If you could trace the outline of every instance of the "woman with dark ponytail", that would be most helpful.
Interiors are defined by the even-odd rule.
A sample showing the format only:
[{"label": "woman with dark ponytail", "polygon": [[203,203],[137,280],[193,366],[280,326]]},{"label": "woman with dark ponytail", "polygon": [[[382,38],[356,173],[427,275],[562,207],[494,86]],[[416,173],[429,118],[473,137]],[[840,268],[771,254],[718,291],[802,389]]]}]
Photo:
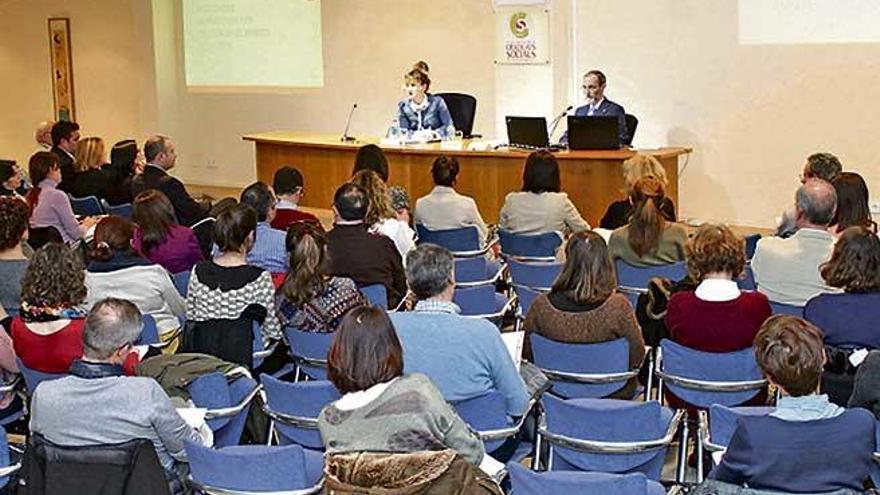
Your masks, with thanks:
[{"label": "woman with dark ponytail", "polygon": [[634,186],[632,195],[633,211],[629,224],[613,231],[609,241],[609,249],[613,259],[621,259],[632,266],[653,266],[673,263],[685,260],[685,246],[687,239],[687,232],[684,226],[678,223],[668,221],[662,212],[661,207],[665,198],[664,186],[660,180],[651,175],[638,180]]},{"label": "woman with dark ponytail", "polygon": [[88,264],[85,281],[88,290],[85,307],[90,308],[99,301],[108,297],[127,299],[137,306],[143,315],[150,315],[155,319],[160,338],[164,342],[171,342],[163,351],[173,353],[176,349],[180,326],[179,318],[185,315],[185,301],[176,289],[168,273],[162,266],[153,263],[139,255],[132,247],[132,243],[135,227],[131,221],[117,216],[110,216],[102,219],[95,228],[95,248],[89,253],[92,261]]},{"label": "woman with dark ponytail", "polygon": [[96,223],[98,219],[91,217],[84,219],[82,223],[78,223],[66,194],[56,188],[61,180],[61,171],[57,156],[50,152],[36,152],[29,161],[29,174],[34,186],[27,194],[26,199],[31,209],[30,228],[38,228],[53,227],[58,231],[65,242],[71,243],[81,239],[92,225]]}]

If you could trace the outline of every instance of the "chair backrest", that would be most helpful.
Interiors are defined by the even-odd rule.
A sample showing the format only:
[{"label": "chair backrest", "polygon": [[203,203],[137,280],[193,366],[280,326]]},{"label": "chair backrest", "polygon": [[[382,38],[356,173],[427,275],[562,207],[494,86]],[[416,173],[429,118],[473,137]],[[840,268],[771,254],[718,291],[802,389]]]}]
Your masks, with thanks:
[{"label": "chair backrest", "polygon": [[738,418],[746,416],[763,416],[768,415],[775,409],[771,407],[728,407],[717,404],[711,406],[709,410],[709,425],[710,441],[712,444],[726,448],[731,438],[737,422]]},{"label": "chair backrest", "polygon": [[326,362],[328,353],[333,340],[334,334],[330,333],[306,332],[289,326],[284,329],[285,336],[290,347],[290,355],[299,370],[297,374],[304,373],[309,377],[316,380],[327,380]]},{"label": "chair backrest", "polygon": [[103,215],[104,211],[100,201],[96,196],[89,196],[81,198],[77,198],[68,194],[73,212],[77,215],[90,216]]},{"label": "chair backrest", "polygon": [[3,476],[0,479],[0,488],[5,487],[9,481],[9,474],[18,470],[10,466],[11,463],[9,447],[5,429],[0,425],[0,472]]},{"label": "chair backrest", "polygon": [[108,215],[113,215],[122,217],[128,219],[132,218],[133,209],[133,205],[129,203],[114,206],[112,205],[107,205],[106,210]]},{"label": "chair backrest", "polygon": [[559,262],[526,262],[510,258],[507,263],[513,285],[514,284],[529,287],[535,289],[542,289],[546,290],[550,289],[561,271],[563,263]]},{"label": "chair backrest", "polygon": [[750,260],[753,258],[756,248],[758,241],[762,238],[761,234],[753,234],[745,237],[745,248],[746,260]]},{"label": "chair backrest", "polygon": [[155,319],[152,315],[144,314],[143,317],[143,328],[138,340],[134,343],[137,345],[145,345],[156,344],[160,342],[157,326]]},{"label": "chair backrest", "polygon": [[443,99],[450,113],[454,125],[456,129],[462,132],[465,137],[470,137],[472,134],[477,102],[476,98],[472,95],[460,93],[437,93]]},{"label": "chair backrest", "polygon": [[434,230],[430,230],[420,224],[416,224],[416,229],[420,243],[429,243],[438,245],[446,248],[454,253],[463,253],[479,251],[481,248],[479,231],[476,226],[463,227],[454,229]]},{"label": "chair backrest", "polygon": [[341,397],[334,385],[328,381],[318,380],[292,383],[280,380],[264,373],[260,378],[266,394],[266,412],[273,421],[273,427],[278,437],[278,441],[280,445],[297,444],[310,449],[323,450],[324,445],[317,427],[317,418],[323,408]]},{"label": "chair backrest", "polygon": [[686,277],[688,273],[685,261],[681,262],[663,265],[644,267],[636,267],[618,259],[616,262],[616,266],[618,285],[621,291],[627,295],[635,308],[639,293],[644,293],[647,289],[649,280],[654,277],[663,277],[673,281],[678,281]]},{"label": "chair backrest", "polygon": [[546,373],[553,383],[552,392],[566,398],[599,398],[608,396],[624,387],[630,377],[622,378],[604,383],[585,383],[577,381],[577,377],[565,377],[565,373],[576,375],[611,376],[629,373],[629,346],[627,340],[622,338],[606,342],[587,344],[580,344],[557,342],[534,333],[529,333],[534,363]]},{"label": "chair backrest", "polygon": [[507,256],[527,259],[547,261],[554,261],[556,251],[562,242],[562,237],[560,233],[556,232],[551,232],[533,235],[524,235],[511,233],[504,230],[499,230],[498,235],[502,253]]},{"label": "chair backrest", "polygon": [[365,286],[359,288],[360,291],[369,302],[373,305],[386,310],[388,305],[387,294],[387,290],[385,286],[381,284],[373,284]]},{"label": "chair backrest", "polygon": [[191,271],[183,271],[172,275],[172,280],[175,287],[178,291],[184,298],[187,297],[188,291],[188,286],[191,275]]},{"label": "chair backrest", "polygon": [[[760,382],[765,379],[757,365],[752,347],[728,353],[713,353],[694,350],[664,338],[660,343],[662,358],[660,370],[665,374],[691,380],[720,383],[729,382]],[[697,407],[707,408],[714,404],[733,406],[741,404],[756,396],[765,387],[757,386],[739,391],[731,391],[711,390],[718,387],[691,387],[673,382],[673,380],[664,378],[664,386],[677,397]]]},{"label": "chair backrest", "polygon": [[212,217],[207,217],[192,225],[191,227],[199,243],[200,248],[203,254],[206,259],[211,259],[212,255],[213,243],[212,234],[214,225],[216,220]]},{"label": "chair backrest", "polygon": [[625,124],[627,131],[628,138],[627,138],[626,142],[621,144],[631,145],[633,141],[635,133],[637,129],[639,121],[637,117],[631,114],[625,114]]},{"label": "chair backrest", "polygon": [[64,243],[63,238],[57,228],[50,226],[33,228],[29,228],[28,243],[34,250],[41,248],[42,246],[51,242],[55,242]]},{"label": "chair backrest", "polygon": [[461,315],[468,316],[483,316],[494,315],[500,311],[499,303],[499,299],[496,294],[494,285],[479,285],[472,287],[456,288],[453,297],[453,301],[461,308]]},{"label": "chair backrest", "polygon": [[530,307],[536,298],[546,292],[524,286],[514,285],[513,287],[517,296],[521,315],[524,317],[530,309]]},{"label": "chair backrest", "polygon": [[[656,401],[638,402],[610,399],[574,399],[566,400],[555,397],[551,394],[546,394],[541,398],[545,408],[548,431],[574,439],[621,443],[662,439],[673,417],[672,411],[663,407]],[[568,469],[617,473],[642,472],[650,479],[659,480],[666,448],[660,447],[640,452],[611,454],[585,452],[553,445],[552,469],[556,470]]]},{"label": "chair backrest", "polygon": [[771,313],[774,315],[789,315],[803,318],[803,307],[774,302],[770,300]]},{"label": "chair backrest", "polygon": [[754,274],[750,264],[746,264],[742,275],[736,281],[739,288],[744,291],[755,291],[757,288],[754,277]]},{"label": "chair backrest", "polygon": [[460,258],[454,260],[454,264],[455,280],[456,284],[490,284],[494,282],[494,277],[487,279],[488,269],[487,270],[488,261],[483,257],[476,257],[472,258]]},{"label": "chair backrest", "polygon": [[204,488],[206,493],[215,493],[212,489],[221,490],[225,493],[251,493],[277,492],[289,493],[293,490],[305,490],[314,484],[307,473],[305,458],[302,448],[296,445],[284,446],[275,446],[247,445],[217,449],[208,448],[186,440],[184,445],[193,481]]},{"label": "chair backrest", "polygon": [[191,382],[187,389],[194,404],[199,407],[208,409],[207,423],[214,433],[214,446],[219,447],[238,445],[243,431],[249,408],[245,406],[235,413],[213,416],[210,411],[234,407],[246,400],[258,386],[254,380],[246,376],[240,376],[229,382],[226,376],[218,372],[214,372],[203,375]]},{"label": "chair backrest", "polygon": [[32,369],[28,367],[22,362],[20,358],[16,358],[17,365],[25,382],[26,388],[29,395],[32,395],[37,386],[44,381],[48,381],[58,379],[68,375],[65,373],[48,373]]},{"label": "chair backrest", "polygon": [[[516,495],[546,495],[589,494],[642,495],[647,495],[651,493],[665,493],[663,487],[655,482],[650,481],[641,473],[633,473],[624,475],[607,473],[571,471],[553,471],[535,472],[517,462],[509,462],[507,467],[511,482],[512,492]],[[653,485],[654,490],[649,491],[649,485]]]},{"label": "chair backrest", "polygon": [[[494,390],[482,395],[457,402],[452,404],[461,418],[476,432],[484,432],[506,428],[512,426],[506,412],[506,401],[502,393]],[[501,446],[505,440],[501,439],[485,442],[485,450],[488,454]]]}]

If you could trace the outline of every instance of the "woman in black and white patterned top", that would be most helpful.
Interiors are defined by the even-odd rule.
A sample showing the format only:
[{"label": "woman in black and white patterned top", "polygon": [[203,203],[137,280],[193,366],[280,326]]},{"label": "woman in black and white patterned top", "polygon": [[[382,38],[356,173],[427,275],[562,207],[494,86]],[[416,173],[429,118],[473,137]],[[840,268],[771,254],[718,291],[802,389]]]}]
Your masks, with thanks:
[{"label": "woman in black and white patterned top", "polygon": [[257,220],[257,213],[248,205],[237,205],[218,216],[213,231],[213,239],[220,252],[213,260],[200,262],[193,268],[188,288],[187,305],[187,322],[182,348],[182,352],[199,352],[213,355],[222,359],[251,367],[254,337],[252,326],[254,322],[260,323],[263,347],[267,348],[272,342],[281,339],[281,329],[275,312],[274,289],[270,273],[258,267],[247,265],[246,256],[253,244]]}]

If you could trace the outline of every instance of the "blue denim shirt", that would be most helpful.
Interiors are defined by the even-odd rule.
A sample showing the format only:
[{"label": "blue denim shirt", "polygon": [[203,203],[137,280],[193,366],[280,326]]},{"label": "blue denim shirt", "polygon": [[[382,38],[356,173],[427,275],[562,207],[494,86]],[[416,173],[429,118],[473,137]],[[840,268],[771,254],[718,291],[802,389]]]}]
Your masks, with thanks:
[{"label": "blue denim shirt", "polygon": [[418,112],[413,109],[410,98],[404,99],[398,103],[398,120],[400,128],[409,132],[425,129],[435,130],[444,138],[452,136],[455,130],[450,113],[442,97],[430,94],[426,96],[428,103],[424,111]]}]

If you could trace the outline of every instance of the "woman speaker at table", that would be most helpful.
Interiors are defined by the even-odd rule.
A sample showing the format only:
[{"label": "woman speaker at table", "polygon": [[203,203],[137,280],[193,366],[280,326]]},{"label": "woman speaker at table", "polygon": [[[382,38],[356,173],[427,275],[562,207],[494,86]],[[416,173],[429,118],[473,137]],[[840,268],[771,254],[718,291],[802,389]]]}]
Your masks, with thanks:
[{"label": "woman speaker at table", "polygon": [[408,96],[398,103],[397,123],[402,131],[411,134],[421,131],[436,131],[441,139],[454,136],[455,130],[450,113],[444,100],[440,96],[427,94],[431,82],[428,73],[418,68],[414,68],[404,75],[405,87]]}]

